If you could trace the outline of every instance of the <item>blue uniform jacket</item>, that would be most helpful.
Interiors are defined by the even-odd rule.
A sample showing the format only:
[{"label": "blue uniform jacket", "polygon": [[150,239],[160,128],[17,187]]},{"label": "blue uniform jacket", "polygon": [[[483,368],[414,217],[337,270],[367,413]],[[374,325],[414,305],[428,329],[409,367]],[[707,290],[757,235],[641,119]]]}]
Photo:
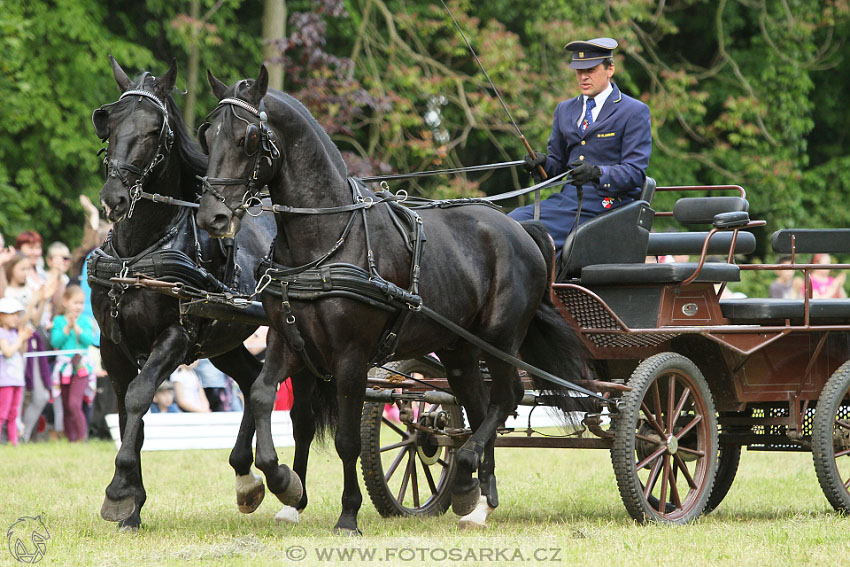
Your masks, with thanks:
[{"label": "blue uniform jacket", "polygon": [[[544,167],[549,177],[565,172],[573,160],[582,159],[601,168],[602,172],[598,187],[592,183],[583,186],[583,197],[580,223],[632,201],[639,196],[645,177],[652,147],[649,106],[623,93],[612,83],[613,90],[600,110],[598,117],[584,133],[577,127],[583,104],[582,95],[559,103],[555,111],[552,130],[548,146],[548,156]],[[541,218],[555,241],[556,248],[559,252],[566,237],[573,228],[578,207],[576,188],[571,185],[564,185],[560,193],[554,194],[541,203]],[[530,205],[513,210],[509,215],[518,220],[532,219],[534,207]]]}]

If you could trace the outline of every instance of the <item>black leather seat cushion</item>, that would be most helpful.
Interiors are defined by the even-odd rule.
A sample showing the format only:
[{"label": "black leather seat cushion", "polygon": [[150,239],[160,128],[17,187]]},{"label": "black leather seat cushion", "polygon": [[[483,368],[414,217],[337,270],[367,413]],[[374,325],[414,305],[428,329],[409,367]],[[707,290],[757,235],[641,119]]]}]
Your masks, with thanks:
[{"label": "black leather seat cushion", "polygon": [[[654,284],[677,283],[690,277],[695,272],[698,262],[684,262],[681,263],[621,264],[602,264],[587,266],[582,269],[580,283],[584,285]],[[717,282],[740,281],[740,271],[738,265],[723,263],[705,263],[696,280],[698,282]]]},{"label": "black leather seat cushion", "polygon": [[[754,298],[750,299],[735,299],[721,300],[720,304],[723,316],[737,322],[748,321],[783,320],[787,319],[802,320],[804,315],[804,301],[800,299],[781,299]],[[812,299],[810,303],[810,316],[811,320],[840,319],[850,321],[850,299]]]}]

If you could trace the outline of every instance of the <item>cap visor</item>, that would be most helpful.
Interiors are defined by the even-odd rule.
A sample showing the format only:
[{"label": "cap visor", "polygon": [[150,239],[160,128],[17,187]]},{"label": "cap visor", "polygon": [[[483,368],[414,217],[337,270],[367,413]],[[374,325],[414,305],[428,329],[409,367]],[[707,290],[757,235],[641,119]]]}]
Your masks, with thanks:
[{"label": "cap visor", "polygon": [[601,64],[603,63],[603,59],[595,59],[591,60],[572,60],[569,66],[572,69],[589,69]]}]

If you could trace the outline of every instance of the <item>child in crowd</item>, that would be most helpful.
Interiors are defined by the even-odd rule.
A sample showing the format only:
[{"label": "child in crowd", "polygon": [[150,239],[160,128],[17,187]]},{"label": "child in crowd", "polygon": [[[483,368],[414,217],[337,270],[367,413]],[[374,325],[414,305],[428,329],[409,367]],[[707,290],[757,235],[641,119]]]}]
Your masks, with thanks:
[{"label": "child in crowd", "polygon": [[175,400],[174,388],[170,380],[166,380],[156,389],[150,409],[150,413],[180,413],[180,410]]},{"label": "child in crowd", "polygon": [[[64,429],[65,434],[71,442],[85,440],[87,436],[87,424],[83,410],[83,396],[94,371],[84,351],[77,353],[57,356],[53,374],[54,383],[59,383],[61,389]],[[63,296],[64,314],[54,317],[51,335],[51,343],[56,350],[85,350],[97,340],[94,323],[90,318],[82,314],[85,298],[83,291],[79,286],[72,285],[67,287]]]},{"label": "child in crowd", "polygon": [[0,298],[0,358],[0,436],[6,429],[9,443],[15,447],[18,443],[18,432],[17,421],[18,409],[21,403],[24,383],[24,368],[23,353],[26,349],[27,342],[33,331],[31,326],[25,323],[21,316],[24,310],[23,306],[14,298]]},{"label": "child in crowd", "polygon": [[41,322],[47,302],[55,291],[59,280],[55,278],[48,278],[47,282],[34,290],[28,284],[29,277],[33,270],[30,260],[21,253],[16,253],[14,257],[5,263],[5,271],[7,283],[4,296],[16,299],[25,306],[25,320],[36,326]]}]

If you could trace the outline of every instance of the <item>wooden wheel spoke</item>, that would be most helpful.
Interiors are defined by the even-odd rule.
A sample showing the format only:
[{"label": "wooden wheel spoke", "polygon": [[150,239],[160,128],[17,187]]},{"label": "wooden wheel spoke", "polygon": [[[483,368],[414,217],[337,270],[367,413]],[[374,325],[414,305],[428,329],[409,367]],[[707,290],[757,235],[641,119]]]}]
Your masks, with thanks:
[{"label": "wooden wheel spoke", "polygon": [[648,464],[653,461],[666,452],[666,446],[661,446],[648,456],[642,461],[636,464],[636,470],[639,470],[643,468]]},{"label": "wooden wheel spoke", "polygon": [[658,501],[658,512],[663,515],[666,511],[666,505],[668,484],[670,473],[670,462],[669,455],[664,455],[663,462],[662,481],[661,490]]},{"label": "wooden wheel spoke", "polygon": [[850,476],[846,482],[844,482],[844,487],[845,489],[850,490]]},{"label": "wooden wheel spoke", "polygon": [[660,392],[658,388],[658,382],[657,380],[653,382],[653,399],[655,404],[656,410],[655,418],[660,428],[660,432],[664,435],[663,418],[663,413],[662,406],[660,396]]},{"label": "wooden wheel spoke", "polygon": [[680,452],[684,452],[693,455],[701,457],[705,455],[705,451],[697,450],[686,447],[680,445],[678,448],[679,453]]},{"label": "wooden wheel spoke", "polygon": [[427,482],[432,495],[436,495],[438,491],[437,487],[429,467],[423,463],[423,472]]},{"label": "wooden wheel spoke", "polygon": [[850,421],[839,419],[838,418],[835,422],[836,427],[840,427],[846,429],[850,429]]},{"label": "wooden wheel spoke", "polygon": [[640,434],[635,433],[635,439],[643,441],[647,443],[650,443],[657,446],[663,445],[662,439],[657,438],[653,438]]},{"label": "wooden wheel spoke", "polygon": [[410,478],[411,474],[411,469],[414,460],[413,456],[413,452],[408,450],[406,453],[408,456],[408,462],[405,468],[405,472],[399,489],[397,500],[400,504],[404,502],[404,498]]},{"label": "wooden wheel spoke", "polygon": [[387,471],[384,476],[386,482],[388,482],[397,469],[402,460],[407,453],[408,455],[408,450],[406,449],[401,451],[400,451],[393,461],[391,465]]},{"label": "wooden wheel spoke", "polygon": [[[673,413],[676,417],[681,413],[683,409],[685,404],[690,396],[691,388],[685,387],[681,397],[680,398]],[[674,420],[675,423],[675,417]]]},{"label": "wooden wheel spoke", "polygon": [[674,457],[679,469],[686,480],[691,489],[695,490],[698,488],[692,476],[688,470],[685,463],[677,453]]},{"label": "wooden wheel spoke", "polygon": [[420,502],[419,487],[416,463],[418,454],[415,447],[411,449],[410,470],[411,468],[411,484],[414,508],[420,508]]},{"label": "wooden wheel spoke", "polygon": [[677,413],[674,411],[675,405],[675,390],[676,380],[675,375],[671,374],[669,378],[667,402],[667,431],[673,432],[676,420]]},{"label": "wooden wheel spoke", "polygon": [[680,432],[675,435],[678,440],[681,440],[683,436],[687,434],[690,430],[703,420],[703,415],[696,415]]},{"label": "wooden wheel spoke", "polygon": [[380,448],[380,452],[384,452],[389,451],[412,444],[412,440],[409,438],[403,440],[399,442],[384,446]]},{"label": "wooden wheel spoke", "polygon": [[382,422],[388,426],[394,431],[402,437],[405,438],[409,435],[407,432],[401,429],[393,422],[386,418],[382,418]]},{"label": "wooden wheel spoke", "polygon": [[665,437],[665,433],[663,427],[660,422],[656,418],[646,404],[642,402],[641,404],[641,408],[645,415],[646,419],[650,426],[654,429],[663,437]]},{"label": "wooden wheel spoke", "polygon": [[651,471],[643,490],[643,495],[645,499],[648,499],[657,481],[658,475],[660,471],[662,464],[662,460],[657,460]]},{"label": "wooden wheel spoke", "polygon": [[835,453],[834,456],[836,459],[842,456],[844,456],[850,454],[850,449],[846,449]]},{"label": "wooden wheel spoke", "polygon": [[678,464],[679,461],[674,459],[671,463],[670,486],[670,492],[672,501],[676,508],[681,508],[682,505],[678,491],[678,488],[676,480],[676,472],[679,467]]}]

